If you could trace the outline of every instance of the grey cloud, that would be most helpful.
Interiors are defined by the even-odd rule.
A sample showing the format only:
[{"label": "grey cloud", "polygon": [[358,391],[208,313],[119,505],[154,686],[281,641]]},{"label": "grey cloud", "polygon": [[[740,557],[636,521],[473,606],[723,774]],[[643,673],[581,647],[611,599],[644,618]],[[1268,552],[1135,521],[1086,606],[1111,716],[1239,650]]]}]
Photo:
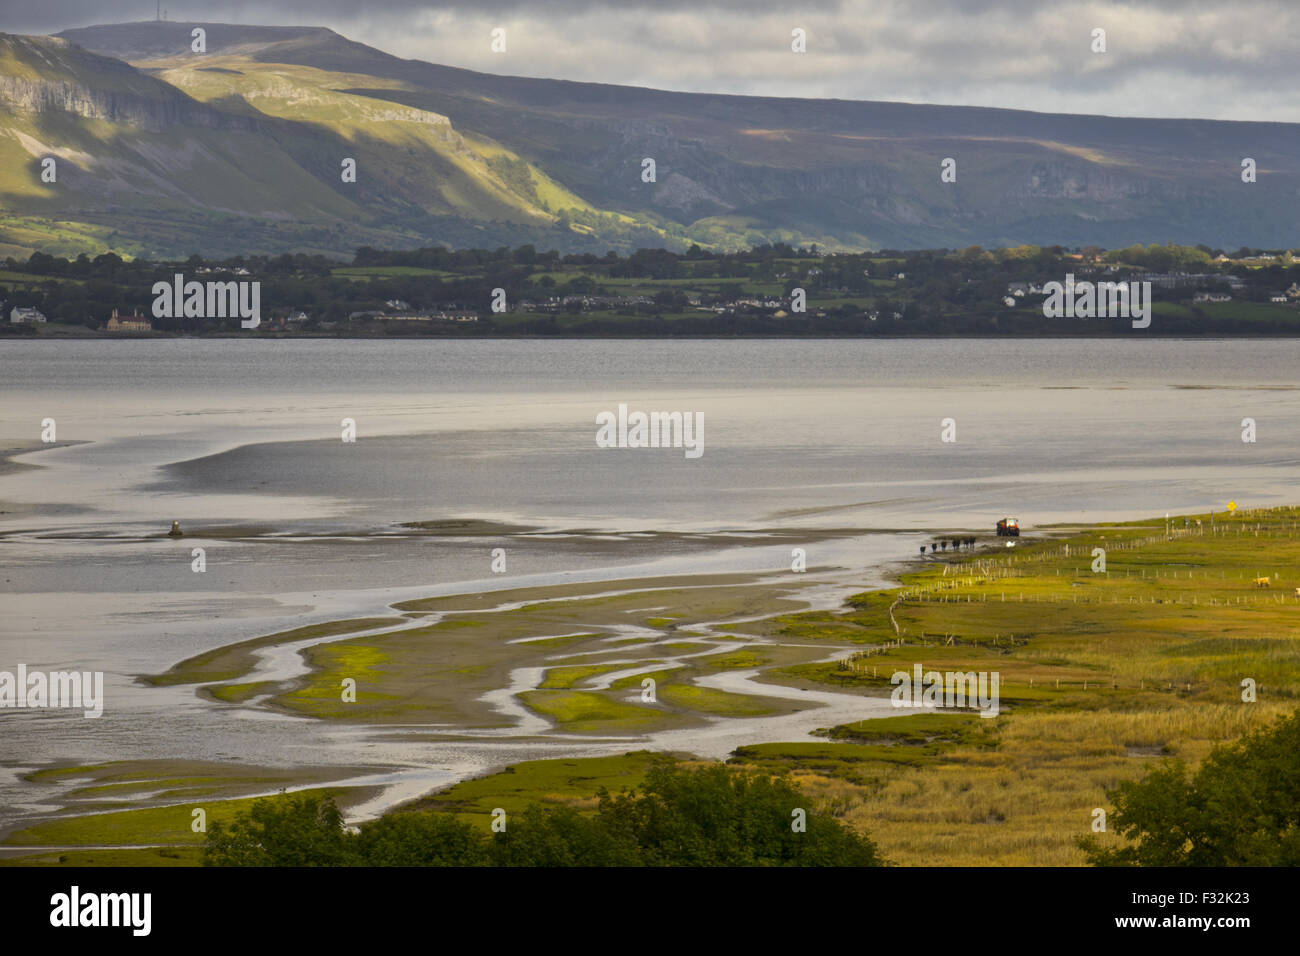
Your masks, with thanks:
[{"label": "grey cloud", "polygon": [[[1287,0],[1150,0],[1141,4],[1094,0],[810,0],[609,0],[468,0],[371,3],[295,0],[274,4],[210,0],[201,4],[169,4],[171,19],[325,26],[399,56],[494,72],[637,85],[698,92],[904,100],[1071,112],[1300,121],[1300,102],[1293,91],[1294,62],[1300,50],[1300,8]],[[148,18],[153,12],[146,0],[50,0],[39,4],[2,0],[4,29],[19,32],[54,32],[74,25]],[[495,56],[488,49],[487,32],[498,23],[509,27],[509,53]],[[797,56],[789,52],[789,30],[795,25],[808,30],[808,53]],[[1093,26],[1106,28],[1109,48],[1102,61],[1088,49]]]}]

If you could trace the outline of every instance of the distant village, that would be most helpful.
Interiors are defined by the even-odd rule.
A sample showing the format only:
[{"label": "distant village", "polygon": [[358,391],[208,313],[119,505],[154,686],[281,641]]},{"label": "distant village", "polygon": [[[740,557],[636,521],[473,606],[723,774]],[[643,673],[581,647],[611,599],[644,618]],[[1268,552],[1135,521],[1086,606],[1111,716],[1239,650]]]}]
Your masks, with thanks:
[{"label": "distant village", "polygon": [[[393,312],[371,310],[349,313],[347,323],[380,322],[441,322],[470,323],[479,321],[477,313],[465,310],[440,310],[412,311],[407,303],[396,301],[389,303]],[[103,331],[110,333],[140,334],[156,332],[153,317],[137,313],[124,314],[113,308],[103,326]],[[300,309],[280,310],[260,321],[259,328],[276,331],[304,331],[312,318],[311,314]],[[16,325],[27,324],[43,324],[48,321],[47,316],[35,307],[13,307],[9,312],[9,322]],[[321,328],[337,328],[339,322],[320,323]]]},{"label": "distant village", "polygon": [[[348,313],[345,321],[323,321],[316,324],[318,329],[335,330],[344,327],[354,331],[374,323],[476,323],[481,319],[478,312],[461,308],[415,309],[401,300],[388,301],[389,310],[359,310]],[[655,308],[654,298],[643,295],[571,295],[522,300],[506,309],[506,313],[554,314],[563,310],[569,314]],[[791,316],[792,303],[788,299],[743,296],[712,304],[703,304],[698,297],[688,296],[686,302],[691,309],[714,314],[735,314],[750,311],[766,312],[779,319]],[[134,334],[155,332],[154,318],[140,313],[121,314],[118,309],[112,309],[103,326],[104,332]],[[259,328],[271,331],[303,332],[313,316],[304,310],[293,309],[261,319]],[[33,307],[14,307],[8,312],[11,324],[39,324],[49,321],[41,311]],[[881,315],[877,310],[866,313],[871,322]],[[825,315],[824,310],[813,310],[813,315]],[[902,313],[894,313],[892,318],[901,319]]]},{"label": "distant village", "polygon": [[1079,325],[1053,325],[1041,315],[1046,287],[1069,274],[1102,282],[1150,282],[1164,334],[1265,331],[1271,334],[1300,334],[1300,321],[1286,321],[1300,305],[1300,250],[1225,252],[1204,247],[1138,246],[1123,250],[1037,248],[894,251],[831,254],[777,244],[739,252],[642,250],[628,256],[561,255],[531,249],[359,251],[352,264],[304,255],[171,264],[128,261],[111,254],[67,260],[36,253],[26,262],[9,259],[0,264],[0,333],[133,336],[176,334],[240,334],[239,321],[153,315],[148,292],[154,282],[177,271],[214,277],[218,283],[257,282],[262,292],[258,335],[524,335],[1053,334],[1067,334]]},{"label": "distant village", "polygon": [[[1195,288],[1189,295],[1169,297],[1169,301],[1189,301],[1193,304],[1232,302],[1235,293],[1241,293],[1245,288],[1245,281],[1237,278],[1202,274],[1180,273],[1167,274],[1138,272],[1123,277],[1124,281],[1150,282],[1153,287],[1169,290],[1187,290]],[[1042,284],[1031,282],[1013,282],[1008,284],[1004,304],[1009,307],[1019,305],[1018,301],[1028,296],[1045,295]],[[1267,301],[1276,304],[1300,304],[1300,282],[1293,282],[1284,290],[1272,291],[1267,294]],[[1227,289],[1219,290],[1195,287],[1221,283]]]}]

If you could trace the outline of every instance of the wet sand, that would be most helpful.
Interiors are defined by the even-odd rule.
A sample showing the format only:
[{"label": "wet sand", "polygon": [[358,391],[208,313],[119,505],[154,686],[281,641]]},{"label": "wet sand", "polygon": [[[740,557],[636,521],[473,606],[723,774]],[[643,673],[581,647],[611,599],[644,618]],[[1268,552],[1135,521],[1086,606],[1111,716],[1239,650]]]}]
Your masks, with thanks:
[{"label": "wet sand", "polygon": [[[717,759],[744,744],[810,738],[819,728],[889,714],[888,702],[862,695],[782,685],[765,672],[784,666],[851,653],[854,647],[782,640],[717,629],[792,611],[839,606],[844,596],[885,580],[845,569],[814,568],[805,574],[684,575],[551,585],[426,597],[393,602],[385,617],[276,634],[207,652],[144,681],[159,684],[150,693],[189,695],[192,705],[218,713],[288,723],[309,737],[348,741],[342,752],[377,757],[370,768],[299,762],[276,769],[249,762],[223,775],[215,765],[206,768],[222,795],[258,792],[241,780],[273,777],[294,789],[317,783],[375,789],[348,812],[353,819],[369,818],[433,790],[530,758],[618,754],[639,749],[674,751]],[[44,784],[42,802],[49,808],[104,809],[86,801],[85,786],[97,775],[120,776],[137,765],[116,761],[78,773],[64,759],[26,777]],[[383,671],[362,673],[356,705],[339,701],[333,663],[359,649],[378,650],[387,658]],[[608,701],[609,712],[581,720],[530,705],[536,693]],[[167,805],[167,787],[121,788],[117,807]],[[641,701],[641,676],[658,674],[662,695],[653,705]],[[733,655],[740,650],[761,656],[761,666],[737,668]],[[705,700],[671,699],[674,688],[702,687]],[[245,697],[215,696],[232,687],[253,687]],[[202,761],[177,763],[173,773],[189,775]],[[548,675],[566,674],[561,687],[544,690]],[[48,813],[36,813],[5,828],[29,825]],[[635,720],[626,719],[631,708],[645,712]]]},{"label": "wet sand", "polygon": [[[739,743],[790,739],[873,707],[873,699],[784,682],[773,670],[847,652],[835,643],[795,641],[756,619],[793,605],[835,609],[846,595],[888,583],[888,568],[931,541],[1017,513],[1029,527],[1090,522],[1292,500],[1300,439],[1284,424],[1296,418],[1295,343],[1071,342],[351,343],[342,362],[337,343],[168,341],[8,343],[0,356],[0,435],[34,437],[42,417],[57,417],[62,448],[13,440],[0,455],[0,540],[5,659],[35,667],[103,670],[109,706],[102,720],[80,722],[60,714],[9,713],[0,746],[0,823],[58,814],[66,787],[22,779],[41,767],[162,760],[258,767],[379,787],[357,815],[520,760],[654,748],[723,755]],[[704,458],[605,451],[593,444],[594,415],[625,400],[636,407],[695,409],[710,422]],[[267,641],[221,681],[144,687],[136,678],[224,648],[339,620],[398,619],[353,635]],[[334,705],[343,676],[356,677],[361,694],[351,714]],[[1237,425],[1247,414],[1261,421],[1261,442],[1243,445]],[[653,708],[640,701],[640,681],[653,673],[663,691]],[[941,443],[937,423],[959,416],[960,442]],[[794,547],[807,548],[808,574],[789,574]],[[355,445],[338,440],[343,417],[359,423]],[[490,568],[495,547],[507,550],[508,574]],[[191,571],[194,547],[206,548],[207,573]],[[181,520],[184,538],[164,537],[172,519]]]}]

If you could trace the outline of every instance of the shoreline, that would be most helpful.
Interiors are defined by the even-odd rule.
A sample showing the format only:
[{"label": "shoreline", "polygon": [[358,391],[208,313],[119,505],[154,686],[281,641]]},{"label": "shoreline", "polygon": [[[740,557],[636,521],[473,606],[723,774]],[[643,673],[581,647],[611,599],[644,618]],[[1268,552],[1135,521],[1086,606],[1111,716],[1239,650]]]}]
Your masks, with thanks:
[{"label": "shoreline", "polygon": [[[392,765],[333,782],[344,789],[375,786],[380,790],[350,805],[349,820],[365,820],[398,808],[456,807],[457,794],[516,789],[510,769],[526,762],[525,779],[546,780],[546,769],[646,750],[761,769],[792,769],[822,793],[845,793],[849,821],[924,859],[970,864],[1006,842],[986,825],[987,805],[1021,824],[1005,859],[1024,864],[1031,835],[1050,828],[1050,845],[1027,862],[1078,863],[1072,807],[1102,805],[1104,788],[1140,772],[1162,753],[1199,761],[1214,742],[1232,738],[1280,713],[1285,699],[1247,708],[1232,704],[1239,658],[1272,689],[1292,687],[1286,660],[1258,632],[1260,615],[1290,621],[1289,588],[1260,592],[1250,584],[1259,534],[1292,550],[1273,561],[1286,568],[1300,548],[1298,508],[1249,510],[1165,534],[1156,519],[1090,526],[1017,542],[1017,549],[988,548],[931,561],[912,556],[875,568],[880,586],[866,589],[858,568],[769,576],[738,586],[686,577],[675,590],[706,599],[699,608],[671,589],[612,592],[609,582],[584,595],[532,588],[508,595],[473,592],[399,602],[408,630],[499,615],[502,621],[444,629],[446,635],[478,634],[478,652],[491,645],[544,651],[536,663],[507,663],[508,685],[489,679],[496,699],[517,698],[514,713],[531,715],[522,744],[519,726],[443,727],[428,719],[367,722],[322,712],[320,698],[295,701],[344,736],[377,745],[401,741],[414,753],[479,755]],[[1002,670],[1002,712],[995,722],[972,713],[900,714],[889,701],[888,673],[922,661],[935,668]],[[635,698],[646,673],[659,677],[661,700],[676,687],[697,687],[672,705],[677,717],[703,701],[714,708],[709,718],[639,726],[617,698],[605,713],[568,712],[552,698],[619,692]],[[949,852],[952,824],[935,825],[933,815],[955,812],[943,795],[969,773],[977,785],[970,824],[982,827],[979,839],[957,854]],[[421,642],[403,645],[388,646],[399,671],[421,672]],[[1089,547],[1099,541],[1111,552],[1109,574],[1088,573]],[[830,709],[770,707],[775,698],[799,705],[809,691],[828,699]],[[794,612],[752,605],[763,597],[793,599]],[[1228,635],[1233,651],[1191,638],[1198,633]],[[335,660],[311,659],[312,674],[329,676]],[[472,692],[473,674],[454,676],[457,691]],[[756,697],[767,711],[748,715],[741,705]],[[1060,766],[1085,767],[1063,784]],[[323,646],[332,653],[350,638],[345,634]],[[786,733],[790,719],[805,726],[802,736]],[[897,607],[902,642],[889,627]],[[1183,625],[1170,604],[1193,616]],[[689,667],[689,681],[671,676]]]},{"label": "shoreline", "polygon": [[46,467],[42,465],[13,460],[19,457],[41,451],[90,443],[76,440],[68,441],[47,442],[17,439],[0,439],[0,477],[15,472]]},{"label": "shoreline", "polygon": [[[341,768],[303,765],[290,771],[311,780],[328,771],[331,786],[344,788],[378,786],[378,791],[362,803],[366,819],[477,776],[498,772],[519,758],[511,743],[571,753],[618,753],[645,748],[647,739],[632,726],[611,735],[608,728],[578,728],[571,734],[557,734],[553,723],[542,733],[522,733],[489,717],[487,725],[448,728],[403,718],[396,722],[356,723],[349,721],[337,725],[341,731],[367,739],[394,737],[417,747],[420,741],[443,744],[453,750],[469,741],[481,747],[499,741],[505,748],[498,758],[478,765],[472,772],[440,773],[429,779],[427,765],[414,764],[360,769],[340,777],[334,774]],[[572,608],[585,600],[600,601],[641,599],[649,605],[660,604],[666,592],[708,591],[715,596],[719,587],[751,592],[760,602],[774,592],[786,593],[795,582],[779,583],[775,578],[795,576],[774,573],[765,577],[751,574],[716,575],[698,574],[606,579],[527,587],[507,586],[494,590],[463,590],[450,594],[417,597],[392,602],[386,613],[409,618],[402,624],[390,623],[389,635],[427,625],[428,606],[443,604],[446,617],[481,614],[485,608],[506,612],[543,604]],[[198,658],[254,657],[252,667],[238,675],[194,682],[155,678],[153,683],[184,692],[187,684],[205,707],[221,708],[263,706],[280,718],[309,721],[318,726],[336,723],[329,718],[319,719],[287,707],[274,706],[268,693],[235,703],[212,697],[212,688],[260,682],[259,666],[282,666],[301,651],[324,649],[347,640],[373,634],[370,630],[329,634],[330,626],[347,622],[327,622],[298,629],[313,634],[301,637],[291,630],[230,644],[199,654]],[[481,699],[495,694],[512,697],[524,688],[511,690],[505,667],[491,667],[494,686],[476,697],[481,714],[495,713],[497,705]],[[599,624],[568,629],[599,636],[595,642],[648,629],[640,625],[618,625],[610,612]],[[50,814],[15,820],[0,830],[0,840],[60,815],[53,809]],[[52,772],[74,776],[88,764],[62,760],[37,768],[34,773]],[[674,648],[677,658],[715,656],[728,645],[719,640],[712,647],[701,645],[695,654],[685,648]],[[724,725],[733,718],[698,713],[686,723],[701,729]],[[828,586],[825,581],[811,579],[834,573],[814,567],[796,590],[817,591]],[[627,643],[611,642],[599,656],[607,662],[627,655]],[[791,603],[789,610],[802,610],[829,603],[824,596],[809,595],[809,601]],[[769,701],[801,692],[774,684],[764,695]],[[531,643],[547,657],[563,650],[544,646],[553,639],[544,634]],[[847,581],[830,586],[841,596],[862,589],[860,583]],[[660,734],[682,726],[682,720],[666,720]],[[772,716],[811,711],[774,707]],[[157,677],[166,678],[184,664],[182,660]],[[387,785],[375,785],[376,776],[394,778]],[[816,658],[826,657],[831,648],[817,648]],[[528,643],[510,644],[511,648],[529,651]],[[289,676],[288,684],[302,683],[300,676]],[[681,635],[681,644],[697,638]],[[683,746],[671,748],[682,752],[690,748]],[[637,669],[634,660],[625,669]],[[61,798],[54,805],[67,806]]]},{"label": "shoreline", "polygon": [[[587,335],[557,334],[453,334],[447,333],[394,336],[383,331],[370,334],[346,333],[283,333],[215,332],[198,335],[183,333],[116,333],[84,331],[54,332],[0,336],[0,344],[15,341],[105,340],[120,341],[157,341],[213,339],[241,339],[263,341],[298,340],[320,341],[329,339],[397,341],[584,341],[716,341],[739,340],[767,341],[918,340],[1042,340],[1058,341],[1132,338],[1132,329],[1123,327],[1116,331],[1099,330],[1095,334],[1043,331],[936,334],[881,333],[863,334],[859,333],[829,334],[821,332],[806,335],[741,333],[710,335],[703,334],[648,336],[642,331],[621,335],[606,333]],[[1154,324],[1151,328],[1139,330],[1146,338],[1193,341],[1226,340],[1293,340],[1300,337],[1300,327],[1289,332],[1269,331],[1243,331],[1231,333],[1209,331],[1199,334],[1160,332]]]},{"label": "shoreline", "polygon": [[[795,598],[790,613],[842,611],[850,594],[897,587],[903,574],[931,563],[909,552],[862,569],[810,567],[805,577],[787,571],[720,575],[705,573],[595,578],[589,581],[523,585],[501,581],[500,587],[429,594],[428,588],[403,589],[424,592],[373,608],[373,614],[390,616],[383,626],[349,630],[349,621],[333,619],[226,644],[175,663],[164,673],[136,676],[136,683],[185,689],[188,684],[205,706],[262,708],[276,715],[321,724],[334,723],[337,717],[285,706],[274,698],[303,690],[321,662],[308,666],[310,655],[351,640],[433,627],[447,618],[508,613],[542,605],[562,606],[624,598],[655,605],[664,593],[710,592],[723,587],[750,593],[760,602],[783,594]],[[441,728],[399,715],[395,722],[343,722],[353,733],[395,735],[404,741],[455,742],[491,740],[563,743],[568,750],[608,755],[646,747],[721,759],[736,747],[784,736],[791,716],[807,726],[802,734],[846,718],[863,719],[868,714],[854,710],[830,720],[834,706],[875,708],[874,717],[894,714],[858,695],[831,690],[804,680],[776,680],[758,670],[739,669],[703,675],[703,687],[717,694],[708,703],[725,707],[742,698],[760,699],[762,712],[749,717],[694,711],[686,722],[666,720],[656,729],[582,725],[560,735],[553,712],[545,730],[521,733],[508,726]],[[504,754],[471,773],[418,783],[427,772],[419,766],[391,767],[378,775],[398,778],[364,803],[365,819],[435,794],[464,781],[499,772],[518,758]],[[747,649],[752,645],[702,622],[688,626],[679,643],[702,642],[697,652],[679,647],[668,662],[662,656],[626,662],[613,672],[595,676],[604,681],[595,691],[644,672],[661,673],[665,663],[726,656],[728,647]],[[500,702],[515,699],[516,716],[538,717],[548,713],[519,703],[516,695],[539,691],[539,686],[512,685],[504,668],[490,669],[497,683],[475,699],[499,711]],[[853,652],[852,645],[775,641],[785,649],[782,661],[832,662]],[[616,624],[608,615],[596,622],[588,615],[574,631],[635,640],[636,632],[665,628],[668,622],[654,620],[654,628]],[[241,659],[249,666],[232,675],[197,672],[196,681],[174,679],[192,659]],[[372,784],[376,770],[359,771],[331,781],[335,787],[360,787]],[[603,652],[578,651],[608,662],[627,653],[621,640]],[[780,609],[769,606],[737,615],[739,620],[767,621]],[[297,674],[273,673],[301,654],[304,666]],[[745,720],[766,720],[776,721],[770,732],[744,726]],[[556,638],[535,634],[511,641],[544,645]],[[683,628],[673,621],[660,638],[677,637]],[[29,820],[4,827],[4,835],[31,826]],[[327,768],[304,766],[299,769],[312,777]],[[266,683],[282,685],[282,695],[273,694]],[[239,688],[241,692],[220,696],[222,688]],[[565,665],[548,660],[542,671]],[[693,711],[690,705],[676,705],[677,713]],[[793,701],[806,705],[816,700],[821,706],[787,706]],[[704,746],[705,738],[728,742]],[[733,730],[745,740],[727,740]],[[676,609],[690,611],[690,600]],[[737,620],[711,622],[735,626]]]}]

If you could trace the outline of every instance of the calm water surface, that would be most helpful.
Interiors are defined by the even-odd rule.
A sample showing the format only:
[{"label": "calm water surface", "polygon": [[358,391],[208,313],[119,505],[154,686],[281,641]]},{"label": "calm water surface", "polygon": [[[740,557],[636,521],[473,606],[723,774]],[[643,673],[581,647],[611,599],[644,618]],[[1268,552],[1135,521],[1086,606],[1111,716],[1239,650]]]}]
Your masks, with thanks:
[{"label": "calm water surface", "polygon": [[[18,772],[53,761],[175,756],[288,764],[302,762],[378,765],[399,796],[516,758],[575,749],[549,739],[446,747],[382,742],[363,729],[314,728],[284,718],[207,704],[187,689],[145,690],[131,679],[204,649],[282,628],[352,613],[377,613],[400,596],[635,575],[788,568],[790,544],[757,537],[745,547],[718,532],[846,530],[809,548],[809,564],[833,568],[845,586],[878,580],[887,563],[913,556],[926,531],[987,530],[1001,515],[1017,514],[1028,527],[1300,500],[1295,487],[1300,453],[1300,342],[1142,340],[1099,341],[273,341],[209,340],[17,342],[0,343],[0,441],[39,441],[42,419],[55,418],[60,446],[21,456],[0,481],[0,667],[104,669],[111,699],[103,719],[7,712],[0,744],[0,821],[38,809],[49,794],[16,781]],[[595,416],[621,403],[635,410],[704,413],[704,455],[694,461],[673,449],[599,449]],[[468,519],[550,532],[462,537],[412,535],[404,523]],[[508,548],[509,574],[491,575],[489,552]],[[180,541],[153,538],[175,518],[191,533]],[[188,550],[205,546],[209,571],[193,574]],[[1241,442],[1243,418],[1257,421],[1257,443]],[[941,421],[954,419],[957,442],[941,442]],[[356,443],[339,440],[345,417],[356,422]]]}]

